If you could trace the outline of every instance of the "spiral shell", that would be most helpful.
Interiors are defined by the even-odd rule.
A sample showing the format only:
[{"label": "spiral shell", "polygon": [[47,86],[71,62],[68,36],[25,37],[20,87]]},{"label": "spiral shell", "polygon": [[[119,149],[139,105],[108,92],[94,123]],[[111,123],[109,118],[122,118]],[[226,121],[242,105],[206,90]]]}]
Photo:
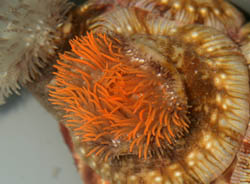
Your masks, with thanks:
[{"label": "spiral shell", "polygon": [[213,27],[230,35],[231,37],[236,38],[238,32],[240,28],[244,22],[244,18],[242,14],[228,2],[223,0],[176,0],[122,0],[113,0],[103,1],[97,0],[96,3],[99,4],[105,4],[108,6],[115,4],[114,9],[118,6],[129,8],[133,7],[138,8],[143,10],[176,22],[183,25],[196,23],[203,24],[208,26]]},{"label": "spiral shell", "polygon": [[72,51],[62,54],[56,66],[57,70],[55,79],[50,86],[50,101],[65,112],[66,125],[71,131],[76,151],[98,174],[112,183],[207,183],[211,182],[221,175],[232,162],[239,148],[247,127],[249,118],[249,86],[248,71],[245,65],[245,59],[237,45],[228,37],[214,28],[198,25],[183,25],[159,16],[154,16],[149,12],[132,7],[126,8],[118,7],[103,15],[99,16],[88,24],[91,31],[86,36],[78,37],[70,42]]},{"label": "spiral shell", "polygon": [[56,55],[57,45],[60,40],[58,29],[63,22],[66,14],[73,5],[65,0],[44,1],[34,0],[15,0],[11,1],[1,0],[0,15],[0,49],[1,47],[0,56],[0,104],[5,103],[5,98],[14,92],[18,94],[18,90],[20,86],[33,79],[40,73],[38,68],[42,68]]}]

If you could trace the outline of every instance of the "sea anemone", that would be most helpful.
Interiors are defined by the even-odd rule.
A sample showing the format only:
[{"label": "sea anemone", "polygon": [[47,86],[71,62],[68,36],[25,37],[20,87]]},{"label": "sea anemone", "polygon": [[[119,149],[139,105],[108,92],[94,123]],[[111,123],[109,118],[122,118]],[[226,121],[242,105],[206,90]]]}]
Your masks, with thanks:
[{"label": "sea anemone", "polygon": [[0,49],[1,47],[0,56],[0,104],[5,103],[5,98],[14,92],[18,94],[18,90],[20,86],[35,78],[40,73],[38,68],[43,68],[56,54],[57,44],[60,40],[58,29],[62,24],[65,19],[66,14],[73,5],[65,0],[46,0],[42,1],[36,0],[11,0],[13,1],[1,0],[0,15]]},{"label": "sea anemone", "polygon": [[[82,63],[85,61],[77,59],[77,56],[93,61],[84,63],[89,66],[88,72],[76,67],[80,72],[79,81],[72,82],[72,85],[82,83],[80,86],[89,85],[81,90],[82,100],[76,96],[75,101],[78,101],[80,111],[72,114],[76,120],[79,114],[78,122],[89,122],[72,129],[76,130],[83,130],[83,141],[88,142],[93,142],[98,146],[93,148],[89,153],[95,152],[100,153],[100,151],[105,152],[105,160],[110,156],[114,157],[123,154],[115,149],[111,149],[118,141],[120,145],[124,144],[118,139],[126,137],[129,143],[130,151],[138,153],[139,159],[142,155],[146,158],[154,152],[160,153],[161,147],[170,147],[176,136],[180,137],[187,130],[189,122],[187,115],[187,101],[183,89],[182,83],[174,68],[161,69],[161,63],[156,63],[146,64],[142,66],[136,62],[129,64],[127,58],[121,53],[113,51],[114,45],[118,44],[117,49],[121,50],[122,46],[109,38],[104,35],[99,35],[98,39],[93,38],[93,34],[89,34],[87,39],[77,39],[71,42],[72,48],[76,55],[74,56],[70,53],[61,56],[61,60],[70,60]],[[63,66],[57,67],[58,71],[65,73],[68,78],[57,85],[67,85],[68,81],[77,80],[76,76],[73,77],[73,73],[66,70]],[[160,150],[154,148],[149,151],[151,139],[155,139]],[[151,72],[152,69],[159,70],[157,74],[159,77],[155,77],[155,72]],[[97,44],[97,41],[107,44],[102,47]],[[81,111],[86,112],[86,117],[81,117]],[[138,150],[134,150],[135,144],[140,145]],[[164,84],[169,81],[169,84],[165,90]],[[73,109],[69,108],[65,111],[69,112],[68,116]],[[166,80],[161,80],[160,76],[164,76]],[[96,72],[98,68],[103,75]],[[179,97],[170,94],[178,93]],[[65,94],[65,99],[67,94],[59,92],[62,96]],[[106,145],[105,149],[98,145]],[[150,117],[151,112],[156,117]],[[113,141],[108,144],[108,139]],[[67,124],[71,127],[75,124]],[[140,69],[145,66],[145,70]],[[161,132],[167,133],[162,135]],[[95,109],[98,108],[98,113]],[[81,101],[85,99],[85,102]],[[127,143],[123,146],[127,146]]]},{"label": "sea anemone", "polygon": [[83,160],[102,177],[113,183],[210,183],[223,173],[232,162],[239,148],[249,120],[249,83],[247,67],[245,65],[245,59],[237,45],[223,33],[213,28],[201,25],[183,25],[168,20],[164,17],[153,16],[148,12],[131,7],[127,8],[119,7],[113,11],[96,18],[89,27],[92,31],[81,37],[77,37],[70,42],[72,50],[61,54],[57,66],[56,78],[51,82],[50,89],[51,102],[58,107],[64,114],[65,125],[69,128],[76,151]]}]

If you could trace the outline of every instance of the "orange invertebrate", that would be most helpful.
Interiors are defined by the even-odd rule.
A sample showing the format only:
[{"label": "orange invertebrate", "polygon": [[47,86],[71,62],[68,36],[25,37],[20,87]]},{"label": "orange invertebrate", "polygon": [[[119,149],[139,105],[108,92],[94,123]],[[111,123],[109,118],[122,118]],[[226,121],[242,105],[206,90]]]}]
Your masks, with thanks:
[{"label": "orange invertebrate", "polygon": [[[180,137],[186,132],[188,132],[189,121],[187,117],[187,100],[183,91],[182,83],[175,75],[175,68],[169,67],[163,70],[160,63],[146,63],[142,65],[139,61],[132,61],[122,53],[123,47],[120,40],[108,37],[104,34],[98,34],[95,38],[91,32],[86,37],[78,38],[70,42],[73,53],[66,53],[60,57],[66,64],[59,61],[56,67],[58,71],[56,74],[58,78],[57,87],[51,87],[57,90],[50,95],[56,98],[54,104],[67,103],[65,111],[69,113],[70,120],[68,120],[67,126],[72,128],[76,135],[80,135],[82,140],[89,143],[93,142],[94,145],[89,154],[103,155],[107,161],[108,156],[118,156],[128,151],[120,149],[118,153],[113,147],[117,147],[116,143],[123,146],[129,146],[129,152],[138,153],[139,159],[143,154],[145,158],[153,154],[161,154],[161,148],[171,147],[176,137]],[[157,147],[152,147],[152,142],[156,142]],[[79,67],[83,64],[85,64],[84,68]],[[67,87],[61,90],[60,87]],[[78,71],[76,75],[74,71]]]}]

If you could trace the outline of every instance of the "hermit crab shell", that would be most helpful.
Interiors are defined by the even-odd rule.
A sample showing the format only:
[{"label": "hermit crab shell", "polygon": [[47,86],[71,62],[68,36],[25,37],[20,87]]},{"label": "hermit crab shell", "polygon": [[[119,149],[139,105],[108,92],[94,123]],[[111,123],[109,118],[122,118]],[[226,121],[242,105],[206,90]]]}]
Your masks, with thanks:
[{"label": "hermit crab shell", "polygon": [[228,34],[234,38],[237,34],[244,21],[244,18],[240,12],[228,2],[223,0],[161,0],[123,0],[125,1],[117,0],[107,0],[109,1],[96,0],[95,3],[100,5],[101,4],[105,4],[111,6],[117,7],[117,6],[138,8],[158,15],[164,17],[169,20],[173,20],[180,24],[191,24],[195,23],[202,24],[215,28],[224,32]]},{"label": "hermit crab shell", "polygon": [[229,167],[240,147],[241,141],[245,133],[249,118],[249,82],[246,61],[239,47],[223,33],[213,28],[201,25],[181,25],[132,7],[128,8],[119,7],[106,14],[98,17],[89,23],[89,28],[92,32],[71,41],[71,51],[63,54],[55,67],[58,69],[55,79],[51,84],[50,101],[61,109],[65,114],[64,118],[71,133],[76,152],[84,160],[102,177],[112,183],[211,183]]}]

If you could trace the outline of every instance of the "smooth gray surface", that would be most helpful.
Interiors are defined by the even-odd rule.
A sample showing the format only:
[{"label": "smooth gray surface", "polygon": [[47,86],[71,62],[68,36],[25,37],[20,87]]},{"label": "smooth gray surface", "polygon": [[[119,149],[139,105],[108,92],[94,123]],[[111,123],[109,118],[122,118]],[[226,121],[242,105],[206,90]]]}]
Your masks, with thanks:
[{"label": "smooth gray surface", "polygon": [[7,105],[0,107],[0,180],[0,184],[80,184],[82,183],[74,165],[70,152],[64,143],[56,121],[49,115],[27,91],[22,91],[22,96],[18,97],[12,97]]}]

